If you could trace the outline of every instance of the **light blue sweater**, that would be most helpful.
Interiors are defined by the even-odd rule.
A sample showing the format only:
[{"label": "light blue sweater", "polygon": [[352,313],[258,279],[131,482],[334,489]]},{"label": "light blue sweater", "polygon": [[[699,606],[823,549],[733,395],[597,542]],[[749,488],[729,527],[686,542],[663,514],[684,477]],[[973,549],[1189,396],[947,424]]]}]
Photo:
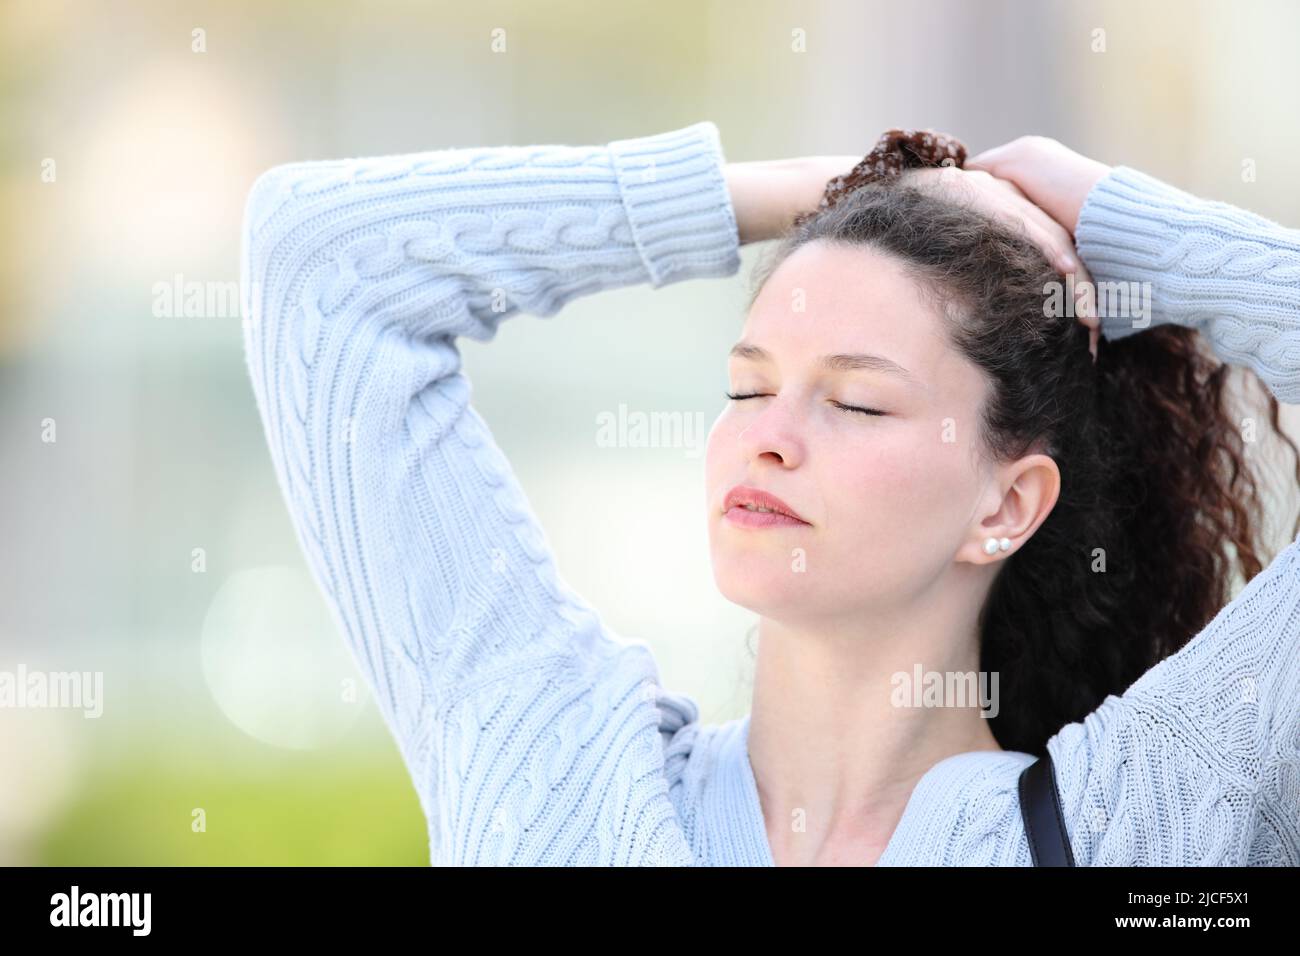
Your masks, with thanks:
[{"label": "light blue sweater", "polygon": [[[700,124],[601,146],[485,147],[276,166],[258,178],[247,201],[242,256],[247,363],[275,469],[306,557],[400,747],[427,818],[433,864],[769,865],[773,863],[746,745],[749,718],[705,726],[693,699],[664,690],[648,646],[616,635],[562,579],[523,492],[471,400],[455,338],[492,339],[502,319],[523,313],[551,317],[576,297],[630,284],[731,276],[739,270],[738,236],[715,125]],[[1300,546],[1288,546],[1186,647],[1049,741],[1073,851],[1078,864],[1300,864]],[[1151,281],[1156,321],[1196,325],[1224,359],[1254,368],[1281,400],[1300,402],[1300,234],[1230,207],[1197,199],[1122,167],[1092,190],[1077,228],[1081,255],[1098,281]],[[942,759],[921,777],[878,864],[1029,865],[1015,786],[1029,754],[979,750]],[[1108,337],[1133,333],[1126,319],[1106,324]]]}]

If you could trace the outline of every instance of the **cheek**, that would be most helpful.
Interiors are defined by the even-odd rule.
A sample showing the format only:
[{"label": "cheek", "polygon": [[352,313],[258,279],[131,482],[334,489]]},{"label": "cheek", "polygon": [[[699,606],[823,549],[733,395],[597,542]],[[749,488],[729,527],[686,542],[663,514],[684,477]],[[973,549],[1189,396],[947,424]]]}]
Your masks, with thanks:
[{"label": "cheek", "polygon": [[908,423],[906,427],[882,429],[872,438],[842,445],[832,452],[825,475],[834,485],[827,499],[835,503],[829,526],[838,531],[841,545],[861,548],[863,542],[874,542],[896,554],[918,549],[926,553],[951,540],[968,514],[975,478],[969,465],[967,447],[959,442],[944,442],[941,429],[925,423]]},{"label": "cheek", "polygon": [[937,429],[918,422],[883,433],[883,429],[861,441],[844,443],[826,457],[827,468],[818,469],[826,485],[827,523],[816,564],[831,570],[829,575],[816,575],[821,602],[838,606],[880,606],[917,600],[949,567],[969,514],[974,485],[963,446],[942,442]]},{"label": "cheek", "polygon": [[725,410],[714,422],[706,438],[704,459],[705,485],[706,494],[711,504],[717,495],[717,505],[721,504],[720,496],[726,492],[718,487],[725,480],[728,469],[734,467],[735,429],[729,421],[730,417]]}]

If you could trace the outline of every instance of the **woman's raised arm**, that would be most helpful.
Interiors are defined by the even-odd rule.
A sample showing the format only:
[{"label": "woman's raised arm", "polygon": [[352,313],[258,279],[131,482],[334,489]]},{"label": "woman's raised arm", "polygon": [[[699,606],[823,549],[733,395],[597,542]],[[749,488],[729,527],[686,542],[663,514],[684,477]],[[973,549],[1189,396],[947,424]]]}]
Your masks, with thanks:
[{"label": "woman's raised arm", "polygon": [[492,339],[502,319],[521,313],[551,317],[573,298],[616,287],[731,275],[739,268],[737,224],[725,183],[717,129],[703,121],[683,129],[597,146],[480,147],[276,166],[257,179],[246,203],[242,255],[247,365],[278,480],[309,564],[403,754],[428,819],[432,859],[444,862],[689,862],[663,782],[661,723],[666,705],[678,723],[694,717],[688,701],[656,699],[658,676],[647,647],[609,635],[598,615],[564,584],[523,491],[471,400],[455,338]]},{"label": "woman's raised arm", "polygon": [[[1284,549],[1190,643],[1146,672],[1121,696],[1112,696],[1084,720],[1068,725],[1049,741],[1076,857],[1097,864],[1190,864],[1232,861],[1258,865],[1300,865],[1300,538]],[[997,175],[1005,175],[1075,232],[1079,253],[1097,282],[1129,289],[1128,302],[1146,302],[1150,311],[1099,308],[1103,336],[1114,340],[1166,322],[1197,328],[1223,361],[1252,368],[1281,402],[1300,402],[1300,233],[1224,203],[1202,200],[1128,167],[1107,168],[1036,136],[993,151],[973,161]]]},{"label": "woman's raised arm", "polygon": [[1281,403],[1300,404],[1300,232],[1227,203],[1201,199],[1130,167],[1107,167],[1044,137],[1026,137],[976,156],[967,165],[1010,180],[1074,234],[1079,253],[1097,285],[1102,336],[1112,340],[1135,334],[1150,325],[1169,323],[1198,329],[1222,361],[1252,369]]}]

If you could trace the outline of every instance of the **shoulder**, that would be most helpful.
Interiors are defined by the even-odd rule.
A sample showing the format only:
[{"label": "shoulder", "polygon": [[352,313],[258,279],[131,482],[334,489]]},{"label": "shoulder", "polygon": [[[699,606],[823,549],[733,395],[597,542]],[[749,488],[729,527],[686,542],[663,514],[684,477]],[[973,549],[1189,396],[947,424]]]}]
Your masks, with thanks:
[{"label": "shoulder", "polygon": [[1216,716],[1211,712],[1198,719],[1160,698],[1111,695],[1091,714],[1062,728],[1046,745],[1053,756],[1064,818],[1078,865],[1240,865],[1256,854],[1250,847],[1258,822],[1257,782],[1241,770],[1242,755],[1249,755],[1258,742],[1247,732],[1225,747],[1214,745]]}]

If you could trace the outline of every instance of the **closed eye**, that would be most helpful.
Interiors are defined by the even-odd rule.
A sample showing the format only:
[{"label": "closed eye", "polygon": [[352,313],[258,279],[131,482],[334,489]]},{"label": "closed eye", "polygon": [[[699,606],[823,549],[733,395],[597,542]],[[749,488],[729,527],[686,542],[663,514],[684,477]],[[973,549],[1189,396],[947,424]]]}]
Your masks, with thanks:
[{"label": "closed eye", "polygon": [[[860,414],[875,416],[884,416],[889,413],[876,409],[849,405],[832,400],[831,404],[840,409]],[[762,393],[736,394],[728,392],[725,394],[728,399],[737,401],[759,397],[764,397]]]},{"label": "closed eye", "polygon": [[832,404],[841,409],[868,415],[883,416],[888,413],[875,409],[848,405],[833,401]]}]

